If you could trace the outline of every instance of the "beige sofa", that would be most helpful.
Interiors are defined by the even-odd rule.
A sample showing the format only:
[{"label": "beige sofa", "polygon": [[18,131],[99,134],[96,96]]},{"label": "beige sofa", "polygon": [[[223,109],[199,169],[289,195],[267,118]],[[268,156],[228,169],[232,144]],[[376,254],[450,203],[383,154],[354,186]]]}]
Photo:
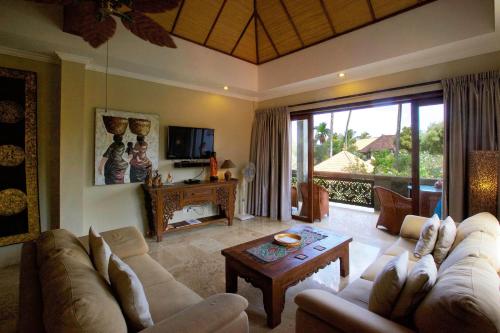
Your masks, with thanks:
[{"label": "beige sofa", "polygon": [[377,274],[389,260],[405,251],[410,252],[410,271],[417,260],[412,254],[422,226],[427,219],[416,216],[406,216],[400,231],[400,237],[371,265],[366,269],[362,276],[336,295],[320,290],[307,290],[296,295],[295,301],[299,307],[296,316],[296,332],[415,332],[474,332],[487,333],[500,332],[500,279],[498,274],[500,257],[500,228],[498,220],[490,213],[481,213],[466,220],[458,225],[456,239],[450,252],[439,268],[437,282],[418,307],[413,316],[413,323],[404,326],[374,313],[368,310],[368,301],[371,289]]},{"label": "beige sofa", "polygon": [[[87,237],[77,238],[62,228],[43,233],[37,242],[30,242],[23,245],[21,262],[19,328],[19,332],[127,332],[127,325],[119,306],[111,291],[110,287],[94,268],[88,255]],[[204,300],[197,294],[174,279],[172,275],[148,255],[148,246],[141,234],[133,226],[101,233],[113,252],[130,266],[142,282],[149,304],[151,314],[155,325],[142,331],[146,333],[163,332],[248,332],[248,320],[245,310],[248,304],[243,297],[233,294],[217,294]]]}]

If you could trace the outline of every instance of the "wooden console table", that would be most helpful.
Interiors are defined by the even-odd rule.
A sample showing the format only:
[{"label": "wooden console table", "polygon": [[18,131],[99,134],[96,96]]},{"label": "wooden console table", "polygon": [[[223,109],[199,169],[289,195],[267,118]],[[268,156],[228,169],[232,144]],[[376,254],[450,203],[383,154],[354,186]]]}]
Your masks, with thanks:
[{"label": "wooden console table", "polygon": [[[146,208],[148,212],[149,226],[148,236],[152,236],[156,235],[157,241],[160,242],[164,233],[166,233],[201,226],[212,223],[221,218],[227,218],[229,227],[232,225],[234,214],[236,194],[236,188],[239,180],[233,179],[228,181],[221,180],[217,181],[203,181],[198,184],[190,184],[178,183],[171,185],[165,185],[161,187],[149,187],[144,184],[142,185],[145,193]],[[169,227],[168,221],[173,217],[174,212],[180,210],[184,207],[190,205],[203,204],[206,203],[213,203],[219,206],[222,214],[212,217],[199,219],[202,223],[179,228],[175,228]]]}]

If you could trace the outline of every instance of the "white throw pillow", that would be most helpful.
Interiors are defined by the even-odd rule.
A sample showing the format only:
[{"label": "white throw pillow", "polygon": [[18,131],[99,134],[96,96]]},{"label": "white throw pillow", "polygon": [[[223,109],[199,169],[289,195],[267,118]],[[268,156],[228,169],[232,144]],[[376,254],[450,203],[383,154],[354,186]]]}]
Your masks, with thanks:
[{"label": "white throw pillow", "polygon": [[439,217],[435,214],[428,219],[423,226],[420,235],[420,237],[416,245],[414,252],[415,257],[420,258],[424,256],[433,252],[436,242],[438,236],[438,232],[440,224]]},{"label": "white throw pillow", "polygon": [[408,264],[408,260],[409,253],[406,251],[389,261],[377,276],[374,282],[369,298],[368,309],[384,317],[389,318],[399,295],[405,283],[407,276]]},{"label": "white throw pillow", "polygon": [[457,229],[455,223],[452,218],[448,216],[445,220],[442,221],[440,226],[438,230],[438,237],[433,251],[433,255],[434,259],[437,264],[441,264],[443,262],[451,248],[455,240]]},{"label": "white throw pillow", "polygon": [[125,263],[115,255],[113,253],[110,257],[109,266],[109,275],[111,286],[115,293],[127,320],[129,324],[135,331],[139,331],[154,325],[149,309],[149,305],[143,288],[142,284],[133,270]]},{"label": "white throw pillow", "polygon": [[393,310],[390,318],[406,325],[410,320],[413,313],[426,295],[433,287],[437,278],[437,268],[433,256],[429,254],[422,257],[414,266],[412,270],[408,275],[404,286]]},{"label": "white throw pillow", "polygon": [[94,230],[92,225],[89,230],[89,241],[90,257],[93,264],[96,269],[109,284],[109,280],[108,269],[109,259],[112,253],[109,246],[101,236],[101,235]]}]

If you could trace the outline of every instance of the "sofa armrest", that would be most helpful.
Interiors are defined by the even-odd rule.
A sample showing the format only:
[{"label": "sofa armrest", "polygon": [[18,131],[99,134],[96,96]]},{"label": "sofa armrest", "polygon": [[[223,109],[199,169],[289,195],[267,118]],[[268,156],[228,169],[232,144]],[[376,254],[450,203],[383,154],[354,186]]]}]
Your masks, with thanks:
[{"label": "sofa armrest", "polygon": [[[163,320],[157,323],[153,326],[140,332],[143,333],[158,333],[162,332],[189,333],[193,332],[204,333],[216,332],[236,319],[240,317],[242,312],[248,307],[248,301],[244,298],[236,294],[223,293],[214,295],[207,298],[203,301],[179,312],[174,315]],[[248,333],[248,320],[245,315],[247,322],[245,326]]]},{"label": "sofa armrest", "polygon": [[[149,248],[143,236],[136,227],[125,227],[99,233],[110,247],[113,253],[122,259],[138,255],[148,254]],[[88,235],[79,238],[86,248],[88,249]]]},{"label": "sofa armrest", "polygon": [[400,231],[400,236],[404,238],[408,238],[416,240],[420,239],[420,233],[423,226],[428,218],[414,215],[407,215],[404,219]]},{"label": "sofa armrest", "polygon": [[326,291],[311,289],[299,293],[295,298],[295,302],[301,310],[306,312],[315,317],[320,319],[340,332],[378,333],[393,332],[408,333],[413,331],[401,325],[360,307]]}]

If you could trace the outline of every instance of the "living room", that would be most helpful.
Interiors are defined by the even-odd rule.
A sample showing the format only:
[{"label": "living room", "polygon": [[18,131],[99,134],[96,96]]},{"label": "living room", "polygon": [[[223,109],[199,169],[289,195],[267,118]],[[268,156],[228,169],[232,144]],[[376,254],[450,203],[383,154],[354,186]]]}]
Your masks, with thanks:
[{"label": "living room", "polygon": [[[1,222],[0,246],[0,331],[130,331],[201,332],[299,332],[452,331],[500,331],[499,247],[500,89],[500,0],[389,1],[385,0],[241,0],[27,1],[5,0],[0,3],[0,148],[0,216]],[[427,232],[439,243],[438,229],[450,228],[450,218],[456,230],[443,259],[432,244],[435,281],[401,319],[372,306],[375,280],[406,265],[405,278],[390,303],[393,308],[404,284],[432,255],[413,255]],[[137,326],[129,316],[108,271],[100,278],[100,265],[91,260],[88,237],[91,226],[115,255],[114,265],[128,265],[139,284],[151,320]],[[61,276],[40,266],[66,260],[64,251],[93,268],[93,280],[103,292],[112,323],[99,317],[99,307],[79,308],[80,327],[63,315],[73,301],[100,303],[100,298],[63,284]],[[449,303],[432,303],[438,296],[448,300],[440,284],[450,283],[445,271],[462,270],[479,265],[480,296],[471,299],[471,308],[459,306],[465,299],[449,297]],[[295,246],[274,242],[274,235],[285,232],[283,242],[302,237]],[[60,237],[61,245],[45,248],[52,237]],[[83,293],[78,301],[67,296],[70,292]],[[458,293],[470,295],[466,285]],[[194,136],[197,143],[185,144]]]}]

